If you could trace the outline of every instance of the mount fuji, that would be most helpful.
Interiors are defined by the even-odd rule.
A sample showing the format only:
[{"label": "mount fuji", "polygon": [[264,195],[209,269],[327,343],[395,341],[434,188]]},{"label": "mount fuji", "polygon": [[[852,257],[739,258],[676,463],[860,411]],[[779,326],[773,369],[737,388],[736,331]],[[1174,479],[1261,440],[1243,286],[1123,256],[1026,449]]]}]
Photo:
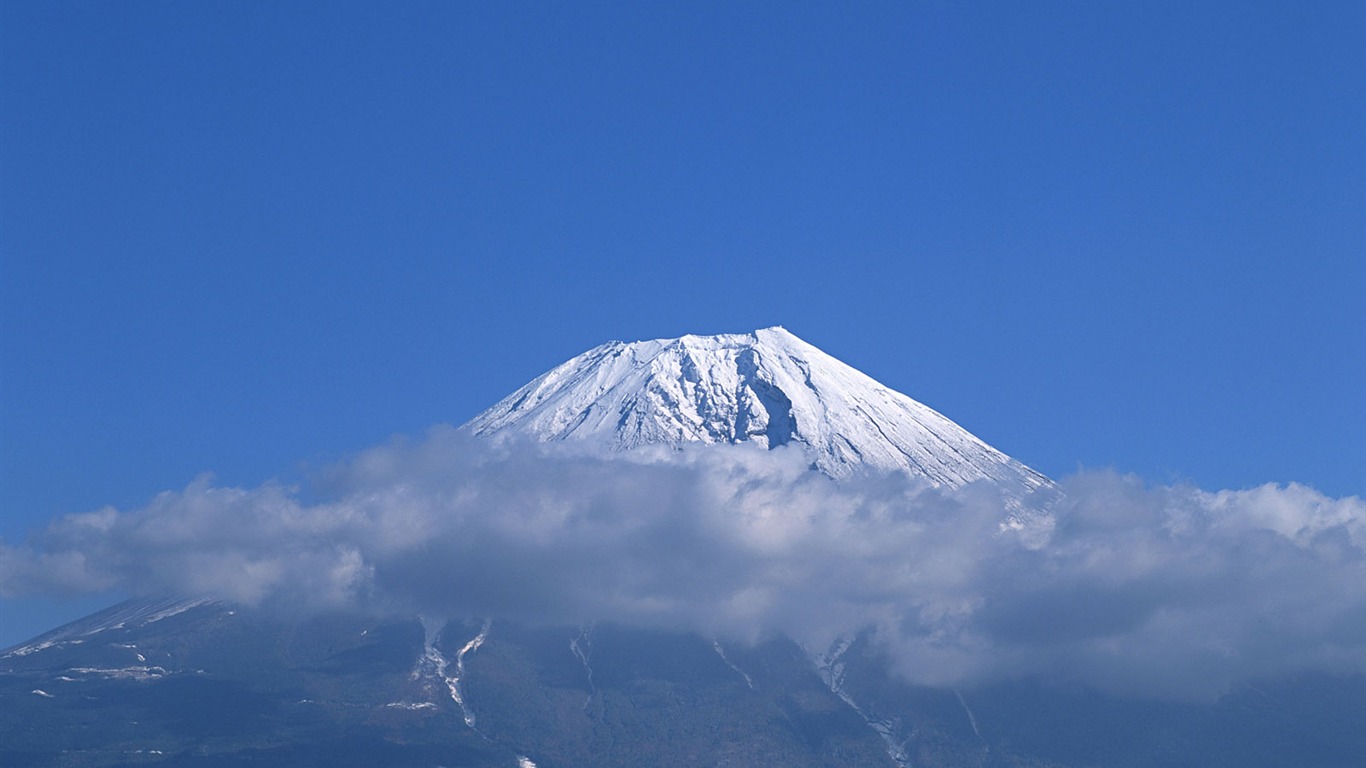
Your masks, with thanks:
[{"label": "mount fuji", "polygon": [[[1061,680],[1014,677],[944,686],[910,683],[872,629],[801,643],[777,630],[742,643],[671,624],[645,626],[526,615],[417,615],[417,610],[339,608],[281,611],[194,594],[128,601],[0,652],[0,766],[250,765],[553,768],[701,765],[800,768],[1060,768],[1194,766],[1359,765],[1366,748],[1361,676],[1308,675],[1240,686],[1212,702],[1168,702],[1122,697]],[[873,380],[777,326],[750,333],[603,344],[555,367],[460,427],[459,443],[483,447],[531,442],[589,447],[612,478],[623,473],[614,456],[718,445],[796,452],[833,483],[791,464],[797,495],[872,473],[951,490],[980,483],[1000,491],[1002,521],[1062,498],[1053,481],[983,442],[934,410]],[[385,534],[417,542],[394,557],[415,559],[420,578],[440,591],[502,588],[533,570],[572,582],[566,559],[502,558],[506,569],[491,575],[474,543],[457,554],[404,517]],[[867,555],[891,557],[897,577],[914,576],[915,556],[896,545],[856,547],[820,574],[820,586]],[[709,568],[680,546],[678,578],[689,583]],[[353,509],[324,507],[324,517],[358,522],[377,501],[366,498]],[[1056,617],[1107,608],[1084,589]],[[478,513],[517,526],[516,496],[511,503],[478,508]],[[893,610],[916,622],[913,592],[896,592]],[[955,579],[974,564],[949,557],[934,575]],[[474,563],[443,578],[425,567],[462,558]],[[624,551],[600,546],[589,524],[592,556],[613,560]],[[796,613],[819,613],[819,603],[797,589]],[[464,491],[441,487],[439,515]],[[1006,632],[1021,611],[997,604]],[[902,530],[921,536],[926,526],[893,520]],[[516,484],[524,475],[496,475],[489,484]],[[668,525],[667,548],[688,531]],[[883,593],[877,582],[855,582],[861,592]],[[785,586],[793,572],[773,568]],[[400,487],[397,504],[414,503]],[[1029,551],[1007,550],[1030,563]]]},{"label": "mount fuji", "polygon": [[646,445],[753,444],[770,449],[793,444],[807,453],[813,467],[837,479],[861,472],[904,472],[940,487],[957,488],[979,480],[991,483],[1016,500],[1055,486],[1048,478],[990,446],[934,410],[883,385],[777,326],[745,334],[694,336],[629,343],[613,341],[583,353],[540,376],[464,425],[474,435],[496,439],[517,436],[542,441],[582,441],[620,452]]}]

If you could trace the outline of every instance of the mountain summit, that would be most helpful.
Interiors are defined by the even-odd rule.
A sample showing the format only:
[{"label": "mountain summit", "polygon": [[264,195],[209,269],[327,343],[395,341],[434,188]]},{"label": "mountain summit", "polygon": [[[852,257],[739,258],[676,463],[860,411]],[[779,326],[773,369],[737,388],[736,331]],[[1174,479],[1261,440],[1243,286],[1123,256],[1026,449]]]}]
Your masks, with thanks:
[{"label": "mountain summit", "polygon": [[478,436],[520,435],[542,441],[579,440],[598,442],[615,451],[646,445],[721,444],[755,443],[768,449],[796,443],[808,453],[814,467],[836,478],[862,471],[904,471],[938,486],[955,488],[979,480],[991,480],[1016,498],[1053,485],[1047,478],[996,450],[934,410],[883,385],[777,326],[745,334],[694,336],[627,343],[610,342],[590,350],[543,374],[466,424],[464,428]]}]

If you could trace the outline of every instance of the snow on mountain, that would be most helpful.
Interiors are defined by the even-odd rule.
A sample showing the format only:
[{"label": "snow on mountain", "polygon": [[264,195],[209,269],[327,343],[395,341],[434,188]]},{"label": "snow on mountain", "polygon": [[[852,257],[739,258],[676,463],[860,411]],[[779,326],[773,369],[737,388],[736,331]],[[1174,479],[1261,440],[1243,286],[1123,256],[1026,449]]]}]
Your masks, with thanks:
[{"label": "snow on mountain", "polygon": [[588,351],[543,374],[469,422],[464,428],[477,436],[522,436],[541,441],[579,440],[596,442],[616,452],[646,445],[755,443],[768,448],[797,443],[808,453],[814,467],[835,478],[861,471],[904,471],[938,486],[956,488],[977,480],[992,480],[1016,498],[1053,486],[1050,480],[988,445],[932,409],[885,386],[777,326],[745,334],[694,336],[629,343],[611,342]]}]

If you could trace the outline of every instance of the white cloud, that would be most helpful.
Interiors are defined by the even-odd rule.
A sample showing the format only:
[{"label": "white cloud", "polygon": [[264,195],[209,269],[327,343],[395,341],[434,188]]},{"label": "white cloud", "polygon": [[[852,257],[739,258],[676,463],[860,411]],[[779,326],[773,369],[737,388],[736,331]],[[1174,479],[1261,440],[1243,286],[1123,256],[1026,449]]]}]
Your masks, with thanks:
[{"label": "white cloud", "polygon": [[1081,473],[1063,482],[1066,497],[1047,516],[1004,526],[1003,501],[986,486],[944,493],[898,476],[836,482],[810,471],[800,451],[721,447],[604,457],[539,446],[487,447],[444,427],[420,441],[377,448],[330,472],[315,504],[276,484],[248,490],[216,487],[206,477],[128,513],[108,509],[58,520],[32,542],[0,550],[0,587],[6,595],[121,589],[149,593],[191,590],[251,603],[566,621],[601,619],[690,629],[744,640],[779,631],[818,646],[840,633],[873,625],[903,674],[918,682],[953,685],[1028,673],[1074,680],[1113,690],[1179,696],[1212,694],[1237,681],[1305,669],[1366,672],[1366,501],[1328,498],[1300,484],[1211,493],[1184,487],[1152,488],[1114,473]]}]

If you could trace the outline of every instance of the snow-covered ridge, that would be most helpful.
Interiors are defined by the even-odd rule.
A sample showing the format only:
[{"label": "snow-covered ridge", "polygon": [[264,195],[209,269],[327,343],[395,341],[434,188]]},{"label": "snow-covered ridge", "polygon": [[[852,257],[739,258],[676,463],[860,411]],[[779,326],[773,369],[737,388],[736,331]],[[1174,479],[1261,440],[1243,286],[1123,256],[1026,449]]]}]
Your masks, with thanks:
[{"label": "snow-covered ridge", "polygon": [[172,598],[129,600],[43,634],[24,644],[7,650],[0,659],[25,656],[54,647],[85,642],[85,638],[103,632],[151,624],[202,606],[213,605],[217,602],[209,598]]},{"label": "snow-covered ridge", "polygon": [[1047,478],[988,445],[932,409],[885,386],[777,326],[745,334],[694,336],[629,343],[611,342],[587,351],[542,375],[469,422],[463,428],[480,437],[519,436],[547,442],[565,440],[592,441],[616,452],[646,445],[721,444],[753,443],[770,449],[793,443],[808,452],[814,467],[836,478],[862,471],[904,471],[938,486],[954,488],[979,480],[992,480],[1017,499],[1053,485]]}]

